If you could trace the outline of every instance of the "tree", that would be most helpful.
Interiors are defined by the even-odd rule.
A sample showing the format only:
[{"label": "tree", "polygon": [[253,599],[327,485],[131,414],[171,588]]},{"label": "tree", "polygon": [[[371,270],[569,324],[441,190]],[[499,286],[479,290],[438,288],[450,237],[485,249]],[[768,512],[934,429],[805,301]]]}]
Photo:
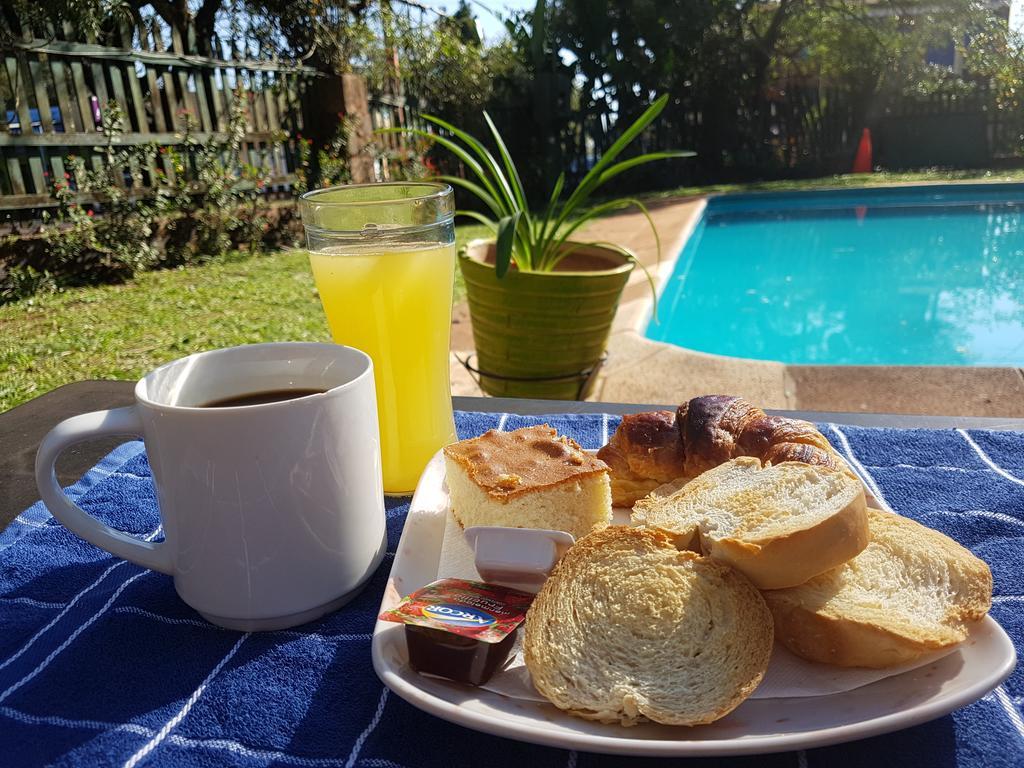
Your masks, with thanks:
[{"label": "tree", "polygon": [[[372,5],[370,0],[203,0],[203,7],[218,6],[214,13],[220,12],[228,17],[230,25],[237,28],[267,56],[297,61],[326,73],[338,74],[352,70],[361,53],[379,37],[372,27],[371,15],[380,10],[380,4]],[[208,37],[213,30],[197,27],[197,33]]]},{"label": "tree", "polygon": [[[918,3],[889,0],[867,3],[856,0],[637,0],[627,3],[610,0],[556,0],[553,20],[557,46],[571,51],[584,84],[581,90],[584,111],[606,122],[633,118],[657,93],[669,92],[674,100],[663,117],[662,128],[677,135],[667,144],[696,148],[701,177],[717,180],[786,165],[787,155],[772,138],[779,90],[797,82],[809,88],[826,85],[843,90],[863,114],[886,95],[971,84],[927,64],[926,50],[936,45],[976,38],[979,30],[992,27],[992,12],[988,5],[968,0],[934,0]],[[814,111],[826,108],[819,101],[802,116],[814,122]]]},{"label": "tree", "polygon": [[0,6],[0,42],[6,37],[16,40],[26,28],[35,31],[46,29],[59,30],[66,24],[80,33],[89,32],[100,35],[107,28],[112,30],[117,26],[109,23],[121,16],[139,18],[148,13],[156,15],[185,41],[193,35],[199,54],[215,55],[210,46],[219,23],[225,21],[236,38],[252,43],[269,57],[302,61],[325,72],[346,72],[357,66],[360,54],[380,36],[372,27],[374,14],[379,18],[382,3],[365,0],[47,0],[8,0]]},{"label": "tree", "polygon": [[35,0],[6,0],[0,7],[0,44],[6,45],[18,40],[23,36],[23,32],[50,29],[61,29],[65,22],[82,32],[95,34],[99,31],[103,22],[123,10],[119,0],[50,0],[46,3]]},{"label": "tree", "polygon": [[478,31],[476,17],[466,0],[460,0],[459,8],[449,17],[442,17],[441,22],[464,43],[469,46],[480,47],[483,42]]}]

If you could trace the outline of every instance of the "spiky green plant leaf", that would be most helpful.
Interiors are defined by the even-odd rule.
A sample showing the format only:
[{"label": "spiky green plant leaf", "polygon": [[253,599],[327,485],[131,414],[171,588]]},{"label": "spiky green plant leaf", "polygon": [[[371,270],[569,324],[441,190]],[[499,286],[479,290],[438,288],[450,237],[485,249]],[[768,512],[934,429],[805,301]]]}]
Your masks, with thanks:
[{"label": "spiky green plant leaf", "polygon": [[508,270],[511,263],[517,228],[522,215],[522,211],[516,211],[512,215],[504,217],[498,223],[497,232],[495,266],[496,275],[499,279],[504,277]]},{"label": "spiky green plant leaf", "polygon": [[456,210],[456,216],[462,216],[473,219],[487,227],[496,234],[498,229],[498,223],[478,212],[470,210]]},{"label": "spiky green plant leaf", "polygon": [[464,215],[486,224],[496,232],[496,272],[499,279],[505,275],[513,261],[521,271],[551,271],[571,252],[570,237],[584,225],[598,216],[624,206],[636,206],[645,217],[653,232],[660,259],[660,242],[656,228],[647,208],[636,198],[625,198],[586,207],[590,198],[604,183],[633,168],[652,162],[674,158],[691,157],[695,153],[684,151],[662,151],[643,154],[617,162],[616,158],[656,119],[666,106],[668,97],[664,95],[652,103],[618,138],[563,201],[562,194],[566,179],[564,172],[558,176],[545,208],[531,216],[520,174],[502,136],[487,113],[484,118],[497,149],[498,158],[479,140],[440,118],[424,115],[424,119],[451,135],[440,135],[417,129],[383,129],[383,132],[403,131],[433,141],[451,151],[479,183],[453,176],[438,177],[475,195],[493,213],[494,220],[479,212],[459,211]]}]

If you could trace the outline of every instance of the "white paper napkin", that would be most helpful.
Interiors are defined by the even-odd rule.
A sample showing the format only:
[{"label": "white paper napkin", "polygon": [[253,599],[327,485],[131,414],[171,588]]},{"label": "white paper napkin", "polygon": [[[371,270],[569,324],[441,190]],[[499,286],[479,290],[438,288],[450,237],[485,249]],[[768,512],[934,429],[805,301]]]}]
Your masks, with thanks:
[{"label": "white paper napkin", "polygon": [[[956,647],[929,654],[905,665],[879,670],[856,668],[846,668],[810,662],[797,657],[776,642],[765,678],[750,698],[765,699],[822,696],[848,691],[931,663],[953,651]],[[474,566],[474,554],[465,540],[461,528],[450,512],[447,516],[437,578],[459,578],[481,580]],[[523,660],[518,641],[513,655],[507,666],[482,687],[490,691],[513,698],[541,702],[546,701],[533,686]],[[616,514],[616,522],[622,517]]]}]

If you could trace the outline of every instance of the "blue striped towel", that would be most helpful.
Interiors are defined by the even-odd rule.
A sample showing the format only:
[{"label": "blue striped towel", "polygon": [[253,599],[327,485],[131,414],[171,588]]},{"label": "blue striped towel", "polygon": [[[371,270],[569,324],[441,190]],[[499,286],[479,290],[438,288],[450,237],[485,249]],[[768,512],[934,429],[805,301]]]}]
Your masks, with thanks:
[{"label": "blue striped towel", "polygon": [[[370,641],[376,613],[408,506],[408,498],[388,500],[389,557],[354,603],[329,617],[294,630],[250,635],[219,629],[207,623],[178,599],[169,578],[113,558],[63,529],[39,503],[20,515],[0,536],[0,765],[284,766],[389,768],[475,764],[521,768],[634,766],[637,760],[571,752],[504,740],[460,728],[414,709],[382,687],[370,665]],[[1024,624],[1024,434],[975,431],[910,431],[867,429],[824,424],[820,429],[867,479],[875,495],[895,510],[948,533],[992,565],[996,595],[992,612],[1022,651]],[[982,700],[923,726],[858,742],[803,752],[704,763],[729,766],[1024,766],[1023,670]],[[121,445],[68,492],[85,508],[113,526],[145,537],[161,536],[150,474],[140,442]],[[592,449],[602,444],[619,419],[606,416],[523,417],[498,414],[461,413],[456,416],[460,437],[473,436],[493,427],[511,429],[545,421]]]}]

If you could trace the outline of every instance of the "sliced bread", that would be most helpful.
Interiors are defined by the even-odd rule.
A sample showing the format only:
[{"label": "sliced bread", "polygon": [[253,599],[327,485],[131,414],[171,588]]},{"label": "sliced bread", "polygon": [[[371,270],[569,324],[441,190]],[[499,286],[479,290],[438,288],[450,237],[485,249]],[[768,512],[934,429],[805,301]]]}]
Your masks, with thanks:
[{"label": "sliced bread", "polygon": [[665,486],[633,506],[633,524],[664,530],[680,549],[692,549],[739,569],[761,590],[795,586],[856,556],[869,542],[863,485],[843,472],[826,467],[793,462],[763,467],[757,458],[743,457],[731,460],[675,487]]},{"label": "sliced bread", "polygon": [[691,552],[679,552],[666,535],[656,531],[615,526],[588,535],[570,548],[546,583],[527,614],[524,642],[525,663],[539,692],[556,706],[584,718],[633,725],[646,719],[666,724],[693,725],[711,722],[729,713],[754,691],[765,673],[773,644],[771,617],[759,592],[739,572]]},{"label": "sliced bread", "polygon": [[774,615],[777,638],[793,652],[809,660],[845,666],[883,668],[908,662],[927,652],[963,642],[972,623],[983,618],[991,606],[992,578],[988,565],[947,536],[901,516],[868,509],[871,542],[856,558],[797,587],[763,593]]}]

